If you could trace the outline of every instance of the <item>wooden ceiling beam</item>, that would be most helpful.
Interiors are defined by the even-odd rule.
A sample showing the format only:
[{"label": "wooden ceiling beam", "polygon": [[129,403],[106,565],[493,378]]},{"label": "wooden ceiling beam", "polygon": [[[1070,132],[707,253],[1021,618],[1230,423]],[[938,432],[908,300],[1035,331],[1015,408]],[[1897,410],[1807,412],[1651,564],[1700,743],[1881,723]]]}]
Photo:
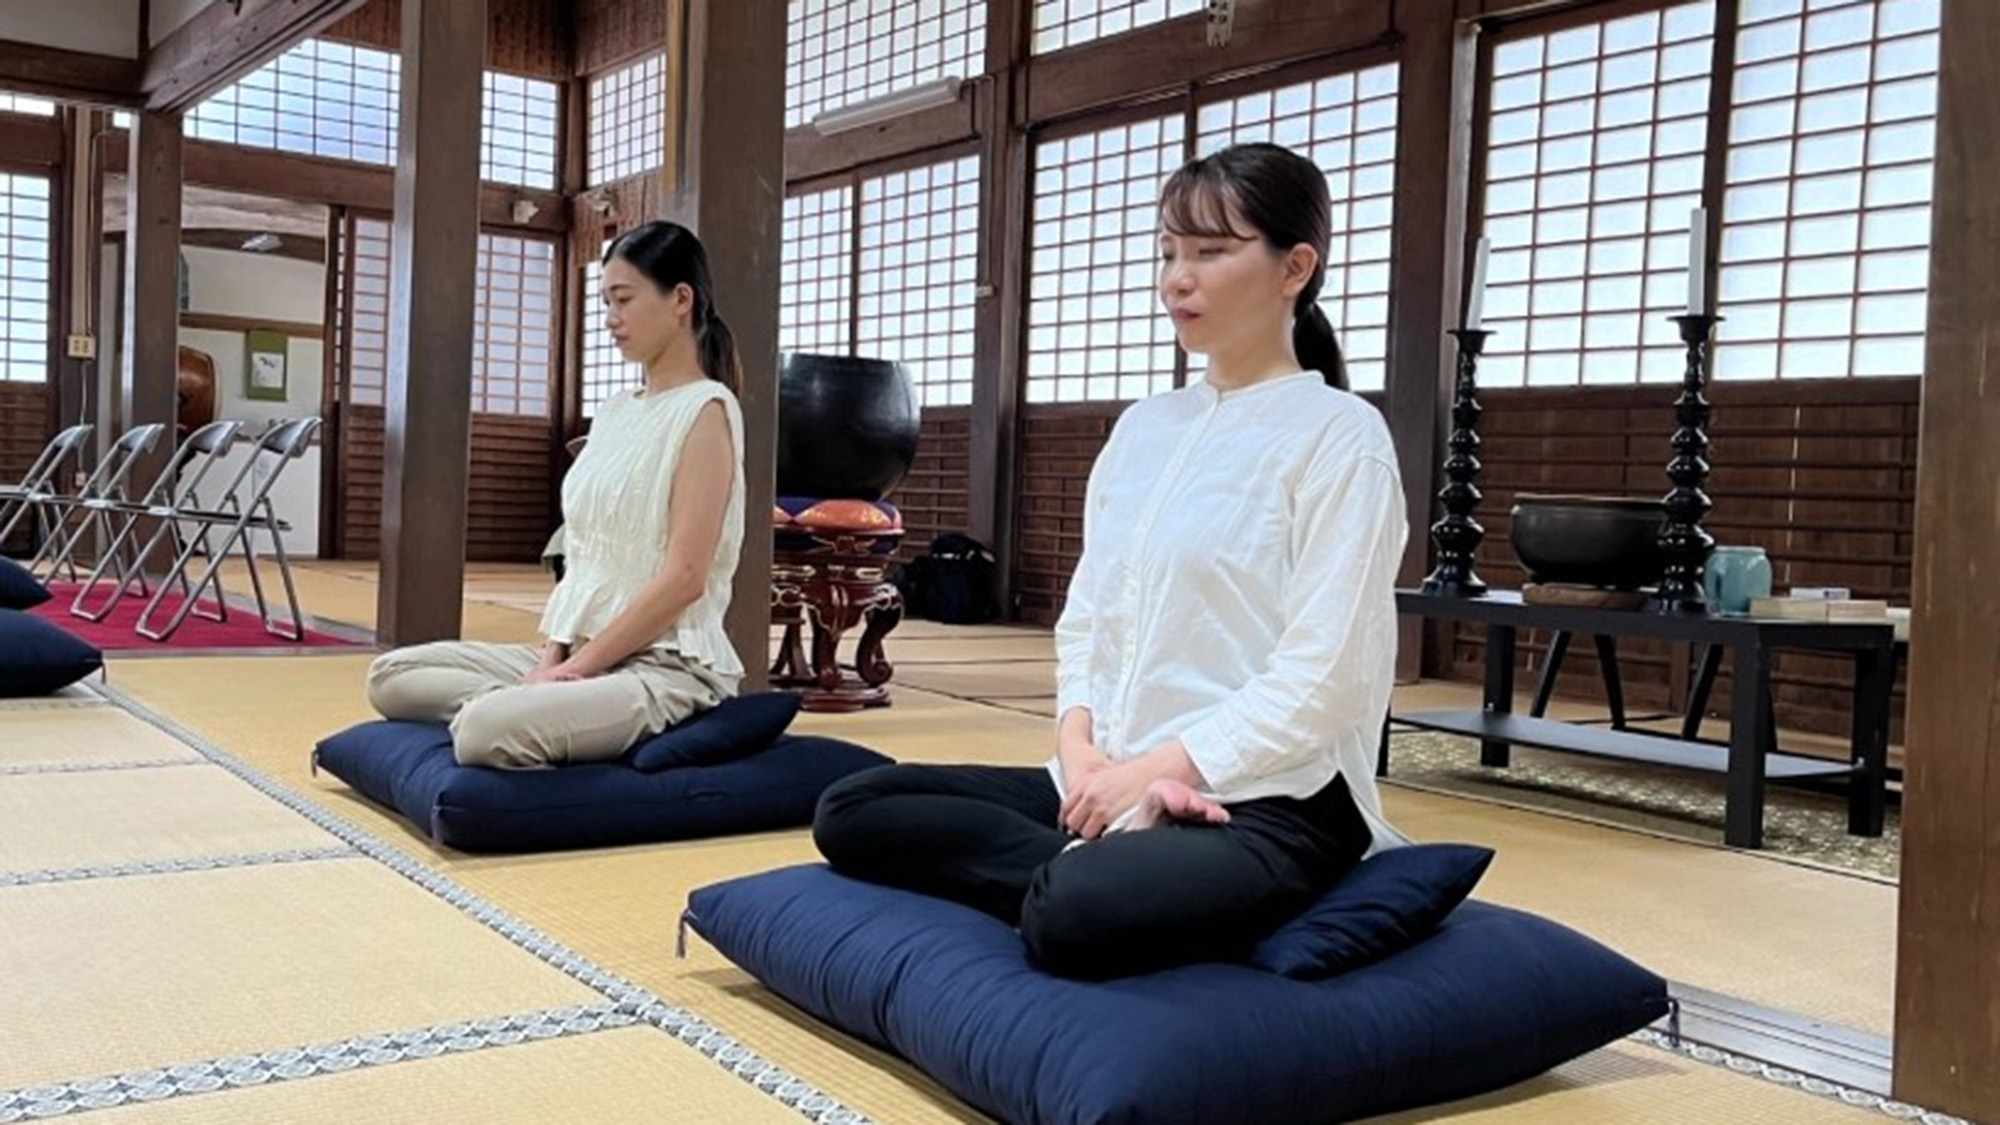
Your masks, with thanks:
[{"label": "wooden ceiling beam", "polygon": [[161,41],[153,44],[144,61],[138,88],[149,108],[164,112],[185,112],[293,45],[363,5],[364,0],[230,0],[210,4]]},{"label": "wooden ceiling beam", "polygon": [[61,164],[64,156],[63,131],[59,120],[54,117],[43,118],[0,114],[0,167],[52,168]]},{"label": "wooden ceiling beam", "polygon": [[1232,74],[1377,45],[1393,34],[1393,6],[1390,0],[1326,0],[1300,5],[1283,0],[1240,0],[1229,42],[1220,48],[1208,45],[1205,16],[1184,16],[1107,39],[1036,56],[1027,62],[1027,120],[1037,123],[1059,120],[1102,107],[1185,90],[1188,86]]},{"label": "wooden ceiling beam", "polygon": [[984,102],[993,98],[991,84],[975,84],[958,101],[909,114],[882,123],[823,136],[809,124],[788,129],[785,139],[785,172],[788,182],[804,181],[897,157],[957,144],[978,137]]},{"label": "wooden ceiling beam", "polygon": [[134,107],[144,103],[139,91],[141,68],[137,60],[64,49],[14,40],[0,40],[0,90],[35,96],[113,106]]},{"label": "wooden ceiling beam", "polygon": [[[393,210],[394,173],[392,169],[218,142],[190,140],[184,143],[184,173],[188,184],[308,203],[347,207],[387,214]],[[480,189],[480,222],[485,225],[556,234],[566,231],[568,207],[560,193],[485,182]],[[120,135],[107,138],[103,150],[105,172],[113,175],[125,171],[125,149]],[[516,203],[531,203],[535,212],[524,221],[513,218]]]}]

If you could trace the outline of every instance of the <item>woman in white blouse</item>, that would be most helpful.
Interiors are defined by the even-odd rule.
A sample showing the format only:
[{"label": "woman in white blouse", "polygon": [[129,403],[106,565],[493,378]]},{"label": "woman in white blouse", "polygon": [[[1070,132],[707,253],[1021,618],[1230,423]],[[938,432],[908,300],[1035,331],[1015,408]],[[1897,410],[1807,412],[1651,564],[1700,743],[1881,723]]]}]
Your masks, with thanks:
[{"label": "woman in white blouse", "polygon": [[1393,586],[1406,535],[1404,502],[1390,438],[1378,412],[1348,392],[1338,343],[1316,302],[1324,280],[1331,211],[1324,175],[1307,159],[1273,144],[1230,147],[1177,170],[1163,191],[1159,294],[1184,349],[1208,359],[1206,376],[1186,388],[1135,403],[1120,419],[1088,482],[1083,551],[1058,628],[1057,756],[1046,768],[898,765],[854,775],[825,793],[814,830],[818,846],[835,868],[856,877],[952,898],[1019,925],[1031,956],[1052,973],[1099,978],[1244,955],[1263,936],[1311,903],[1374,847],[1397,840],[1381,819],[1371,767],[1393,680],[1396,634]]},{"label": "woman in white blouse", "polygon": [[440,642],[396,650],[375,660],[367,677],[370,702],[385,718],[450,723],[456,758],[461,764],[527,769],[618,757],[632,744],[734,694],[743,669],[722,625],[742,541],[744,487],[738,362],[732,335],[714,309],[709,261],[696,236],[676,223],[651,222],[621,235],[605,253],[602,289],[609,331],[625,359],[644,365],[645,384],[603,402],[594,418],[589,442],[562,482],[567,567],[541,618],[542,645]]}]

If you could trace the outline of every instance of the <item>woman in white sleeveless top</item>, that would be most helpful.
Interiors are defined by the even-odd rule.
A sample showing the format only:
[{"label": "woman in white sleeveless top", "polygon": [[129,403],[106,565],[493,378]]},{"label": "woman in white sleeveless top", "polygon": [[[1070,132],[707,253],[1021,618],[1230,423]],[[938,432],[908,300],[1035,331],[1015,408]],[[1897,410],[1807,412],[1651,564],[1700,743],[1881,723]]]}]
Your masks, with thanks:
[{"label": "woman in white sleeveless top", "polygon": [[625,233],[606,251],[603,287],[609,329],[625,359],[645,366],[645,384],[604,402],[594,419],[590,440],[564,480],[562,495],[568,566],[541,619],[542,645],[439,642],[387,652],[372,664],[368,678],[369,701],[386,719],[449,722],[458,762],[522,770],[619,757],[633,744],[733,695],[743,670],[723,626],[744,531],[743,422],[734,392],[740,375],[733,338],[714,308],[707,254],[692,232],[674,223],[652,222]]}]

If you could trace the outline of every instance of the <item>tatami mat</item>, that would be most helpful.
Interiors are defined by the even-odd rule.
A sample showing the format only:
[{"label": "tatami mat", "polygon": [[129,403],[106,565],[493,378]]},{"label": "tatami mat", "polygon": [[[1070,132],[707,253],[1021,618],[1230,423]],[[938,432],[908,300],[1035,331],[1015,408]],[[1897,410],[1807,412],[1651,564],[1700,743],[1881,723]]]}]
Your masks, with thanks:
[{"label": "tatami mat", "polygon": [[1864,1125],[1883,1122],[1882,1116],[1826,1098],[1816,1097],[1634,1044],[1620,1043],[1577,1060],[1549,1074],[1492,1095],[1420,1111],[1370,1119],[1370,1125],[1415,1125],[1445,1121],[1456,1125],[1692,1125],[1696,1123],[1753,1122],[1759,1125]]},{"label": "tatami mat", "polygon": [[903,1062],[818,1025],[775,997],[690,932],[686,960],[674,956],[679,917],[690,889],[744,874],[818,859],[809,839],[800,831],[731,839],[570,854],[562,857],[457,857],[447,864],[452,878],[485,897],[531,915],[537,926],[672,1003],[694,1010],[750,1047],[856,1109],[884,1122],[983,1120]]},{"label": "tatami mat", "polygon": [[221,769],[205,764],[152,769],[0,775],[0,871],[17,872],[335,846],[341,841]]},{"label": "tatami mat", "polygon": [[0,981],[0,1089],[573,1004],[602,1003],[601,997],[376,862],[357,858],[0,888]]},{"label": "tatami mat", "polygon": [[1054,663],[1024,662],[985,665],[971,664],[918,664],[899,667],[893,682],[898,687],[914,687],[966,699],[982,699],[1029,698],[1048,695],[1055,690]]},{"label": "tatami mat", "polygon": [[0,698],[0,715],[18,711],[37,711],[73,707],[95,707],[105,705],[105,701],[93,686],[99,681],[100,676],[92,676],[45,696],[15,697]]},{"label": "tatami mat", "polygon": [[274,1122],[390,1123],[399,1122],[545,1125],[683,1122],[704,1125],[795,1125],[803,1119],[793,1110],[657,1030],[636,1027],[424,1060],[110,1110],[87,1119],[107,1125],[267,1125]]},{"label": "tatami mat", "polygon": [[1738,852],[1668,840],[1385,785],[1384,805],[1396,825],[1420,839],[1471,842],[1494,848],[1497,857],[1475,893],[1477,897],[1549,916],[1601,940],[1678,982],[1887,1036],[1892,1023],[1897,889],[1875,882],[1801,867]]},{"label": "tatami mat", "polygon": [[199,759],[199,755],[179,741],[117,707],[100,702],[96,704],[0,711],[0,767],[51,766],[140,762],[176,759]]},{"label": "tatami mat", "polygon": [[[120,667],[120,685],[281,781],[445,871],[455,879],[603,965],[700,1014],[743,1042],[848,1104],[885,1122],[978,1120],[973,1113],[905,1064],[812,1024],[695,940],[685,962],[672,958],[675,925],[688,891],[709,882],[816,858],[806,832],[792,832],[714,841],[529,857],[470,857],[436,851],[410,828],[359,800],[333,779],[306,776],[306,753],[315,738],[365,716],[357,666],[341,673],[332,658],[303,664],[214,659]],[[1480,898],[1540,911],[1605,941],[1677,980],[1873,1031],[1887,1028],[1892,911],[1879,886],[1758,858],[1462,800],[1392,789],[1384,793],[1394,820],[1417,839],[1474,841],[1496,847],[1501,857],[1479,891]],[[802,715],[795,729],[848,737],[906,760],[1039,764],[1052,751],[1053,733],[1045,719],[907,690],[892,707],[848,716]],[[1688,1121],[1741,1089],[1744,1106],[1791,1105],[1771,1120],[1820,1121],[1841,1107],[1661,1054],[1651,1084],[1612,1085],[1599,1095],[1572,1088],[1600,1072],[1565,1070],[1547,1090],[1577,1117],[1499,1116],[1490,1120]],[[242,682],[250,698],[283,695],[285,702],[238,708],[208,703],[195,687],[218,676]],[[1466,1114],[1533,1114],[1504,1101],[1465,1108]],[[1642,1060],[1661,1053],[1620,1047]]]},{"label": "tatami mat", "polygon": [[907,616],[891,635],[891,643],[898,640],[924,639],[993,640],[1047,638],[1046,643],[1052,644],[1051,634],[1046,630],[1016,624],[996,623],[972,625],[955,625]]},{"label": "tatami mat", "polygon": [[899,760],[944,763],[978,763],[1002,765],[1040,765],[1054,754],[1054,727],[1039,716],[1000,708],[980,706],[928,692],[902,691],[895,698],[894,706],[845,715],[802,713],[793,725],[793,730],[843,738],[882,750]]},{"label": "tatami mat", "polygon": [[906,635],[900,628],[887,638],[884,649],[899,668],[938,664],[964,666],[1003,663],[1039,663],[1049,666],[1050,675],[1056,658],[1052,634],[1020,631],[1011,635],[997,634],[964,637],[917,634]]},{"label": "tatami mat", "polygon": [[[527,566],[488,566],[468,565],[463,617],[465,637],[505,643],[530,643],[540,640],[536,630],[548,580]],[[307,561],[293,564],[302,608],[309,616],[365,630],[375,628],[378,590],[374,565]],[[232,589],[248,588],[238,563],[225,572]],[[524,588],[540,582],[542,594],[524,593]],[[491,584],[496,592],[490,597],[481,596],[482,585]]]}]

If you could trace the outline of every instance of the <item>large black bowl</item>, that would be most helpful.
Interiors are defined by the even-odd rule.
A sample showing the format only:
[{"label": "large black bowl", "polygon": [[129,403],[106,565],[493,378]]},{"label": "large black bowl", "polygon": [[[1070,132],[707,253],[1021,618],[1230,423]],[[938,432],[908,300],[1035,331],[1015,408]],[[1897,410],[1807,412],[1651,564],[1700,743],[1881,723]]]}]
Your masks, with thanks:
[{"label": "large black bowl", "polygon": [[1666,562],[1657,540],[1667,518],[1660,499],[1524,494],[1517,496],[1512,513],[1509,539],[1516,555],[1535,583],[1562,583],[1631,591],[1658,582]]},{"label": "large black bowl", "polygon": [[878,500],[896,487],[911,466],[918,444],[919,410],[915,389],[902,365],[884,360],[806,353],[788,354],[779,380],[779,430],[777,448],[777,493],[782,496]]}]

